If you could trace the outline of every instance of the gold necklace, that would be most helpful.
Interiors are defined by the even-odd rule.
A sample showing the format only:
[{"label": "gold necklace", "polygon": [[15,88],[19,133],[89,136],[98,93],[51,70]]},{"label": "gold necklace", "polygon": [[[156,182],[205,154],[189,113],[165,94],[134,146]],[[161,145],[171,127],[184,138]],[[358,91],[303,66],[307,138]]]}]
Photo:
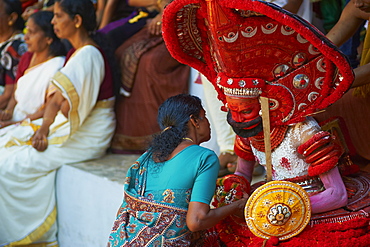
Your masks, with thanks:
[{"label": "gold necklace", "polygon": [[190,141],[194,143],[194,142],[191,138],[185,137],[181,139]]}]

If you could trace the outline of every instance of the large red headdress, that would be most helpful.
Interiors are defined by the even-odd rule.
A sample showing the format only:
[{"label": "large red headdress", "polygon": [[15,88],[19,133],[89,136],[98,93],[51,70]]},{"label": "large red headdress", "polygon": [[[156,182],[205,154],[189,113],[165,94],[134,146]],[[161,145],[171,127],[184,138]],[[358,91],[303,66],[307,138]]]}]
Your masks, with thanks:
[{"label": "large red headdress", "polygon": [[332,104],[342,96],[349,88],[354,78],[352,71],[344,55],[314,27],[301,18],[286,11],[275,5],[264,2],[251,0],[175,0],[166,7],[163,17],[163,36],[169,51],[175,59],[194,68],[203,74],[212,82],[219,94],[219,99],[225,103],[225,95],[240,97],[254,97],[263,96],[269,98],[271,124],[276,125],[289,124],[303,121],[305,117]]}]

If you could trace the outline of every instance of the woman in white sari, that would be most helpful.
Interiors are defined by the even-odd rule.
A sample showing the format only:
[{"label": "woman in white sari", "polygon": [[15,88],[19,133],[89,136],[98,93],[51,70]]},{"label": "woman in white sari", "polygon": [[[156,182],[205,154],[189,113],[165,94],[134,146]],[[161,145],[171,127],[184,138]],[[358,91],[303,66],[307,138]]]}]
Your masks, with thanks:
[{"label": "woman in white sari", "polygon": [[56,169],[65,164],[96,158],[103,155],[108,147],[115,127],[113,107],[113,91],[112,78],[108,64],[101,50],[89,33],[95,29],[96,23],[92,4],[90,0],[62,0],[55,3],[53,23],[55,32],[58,37],[67,39],[72,45],[74,49],[67,56],[67,61],[64,67],[53,77],[52,82],[57,89],[46,108],[42,119],[36,120],[29,123],[24,122],[19,126],[22,130],[17,132],[16,137],[0,140],[0,245],[28,245],[32,243],[46,243],[50,246],[58,246],[56,238],[56,224],[55,177]]},{"label": "woman in white sari", "polygon": [[63,65],[65,61],[65,48],[61,41],[54,32],[51,23],[53,16],[52,12],[41,11],[32,15],[27,22],[27,32],[24,37],[26,43],[28,47],[28,51],[22,57],[18,66],[16,81],[16,89],[5,110],[0,113],[0,120],[4,120],[0,124],[0,128],[19,122],[27,118],[34,120],[41,117],[46,103],[54,91],[49,89],[51,83],[51,79],[54,75]]}]

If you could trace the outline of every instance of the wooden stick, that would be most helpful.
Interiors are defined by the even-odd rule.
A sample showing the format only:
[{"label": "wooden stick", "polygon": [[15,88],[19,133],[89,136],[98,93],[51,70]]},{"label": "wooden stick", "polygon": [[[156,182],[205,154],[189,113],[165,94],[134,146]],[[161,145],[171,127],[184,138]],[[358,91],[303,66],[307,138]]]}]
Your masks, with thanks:
[{"label": "wooden stick", "polygon": [[264,135],[265,152],[266,164],[266,176],[267,182],[271,181],[272,179],[272,167],[271,146],[270,128],[269,109],[269,102],[268,98],[264,97],[260,97],[261,108],[262,112],[262,119]]}]

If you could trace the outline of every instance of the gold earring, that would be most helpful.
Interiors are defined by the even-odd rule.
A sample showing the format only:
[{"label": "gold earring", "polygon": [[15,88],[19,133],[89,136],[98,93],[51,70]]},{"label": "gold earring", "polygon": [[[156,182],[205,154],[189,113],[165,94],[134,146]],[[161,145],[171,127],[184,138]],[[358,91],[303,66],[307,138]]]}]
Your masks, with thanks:
[{"label": "gold earring", "polygon": [[8,23],[9,26],[12,26],[13,24],[12,20],[11,22],[10,20]]},{"label": "gold earring", "polygon": [[77,29],[81,26],[77,24],[75,26]]}]

